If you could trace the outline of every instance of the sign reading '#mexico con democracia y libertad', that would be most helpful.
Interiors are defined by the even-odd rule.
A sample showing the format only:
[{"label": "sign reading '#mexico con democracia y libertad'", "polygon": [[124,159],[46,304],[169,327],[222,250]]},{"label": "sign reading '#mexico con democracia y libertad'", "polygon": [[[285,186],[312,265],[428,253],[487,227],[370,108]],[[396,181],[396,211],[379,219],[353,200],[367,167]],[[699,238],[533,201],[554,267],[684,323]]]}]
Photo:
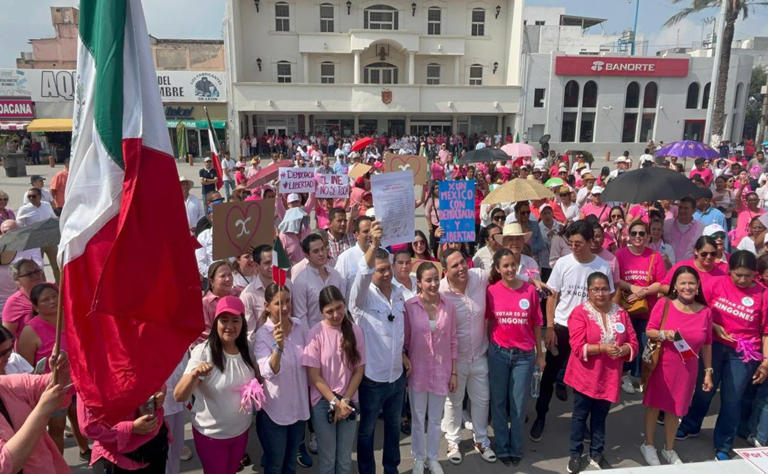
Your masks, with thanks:
[{"label": "sign reading '#mexico con democracia y libertad'", "polygon": [[646,76],[657,77],[686,77],[689,72],[689,58],[628,57],[564,56],[556,56],[555,61],[555,74],[571,76],[611,76],[642,77]]}]

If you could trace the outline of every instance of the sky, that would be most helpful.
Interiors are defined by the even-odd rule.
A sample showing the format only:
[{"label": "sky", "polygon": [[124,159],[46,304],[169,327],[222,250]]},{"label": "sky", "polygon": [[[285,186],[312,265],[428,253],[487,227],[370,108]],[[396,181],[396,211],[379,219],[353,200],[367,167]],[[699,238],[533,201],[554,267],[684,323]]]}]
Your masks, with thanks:
[{"label": "sky", "polygon": [[[700,42],[705,34],[711,30],[712,25],[705,25],[703,19],[717,15],[718,11],[710,10],[685,20],[673,27],[663,28],[664,21],[685,6],[690,4],[692,0],[682,0],[676,4],[669,0],[528,0],[525,5],[540,6],[564,6],[568,14],[604,18],[606,22],[593,28],[594,32],[616,33],[632,27],[636,1],[640,2],[638,21],[638,33],[649,40],[649,52],[677,46],[688,46],[693,42]],[[224,0],[142,0],[150,34],[160,38],[195,38],[202,39],[221,38]],[[75,0],[2,0],[3,7],[0,17],[0,68],[15,67],[15,60],[21,51],[30,51],[29,39],[53,36],[49,10],[49,6],[76,6],[79,2]],[[737,23],[736,38],[755,36],[768,36],[768,7],[757,7],[751,11],[748,19]]]}]

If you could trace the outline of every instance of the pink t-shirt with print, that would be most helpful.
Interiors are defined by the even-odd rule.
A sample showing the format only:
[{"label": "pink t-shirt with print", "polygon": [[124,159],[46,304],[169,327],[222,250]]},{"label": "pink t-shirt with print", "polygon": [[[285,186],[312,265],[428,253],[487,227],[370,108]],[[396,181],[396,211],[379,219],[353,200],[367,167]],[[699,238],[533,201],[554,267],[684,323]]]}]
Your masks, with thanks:
[{"label": "pink t-shirt with print", "polygon": [[538,295],[535,288],[532,284],[525,282],[517,289],[508,288],[501,280],[488,287],[487,291],[486,318],[490,321],[491,329],[490,337],[491,341],[501,347],[508,349],[514,348],[526,351],[532,351],[535,347],[534,327],[541,327],[543,320]]}]

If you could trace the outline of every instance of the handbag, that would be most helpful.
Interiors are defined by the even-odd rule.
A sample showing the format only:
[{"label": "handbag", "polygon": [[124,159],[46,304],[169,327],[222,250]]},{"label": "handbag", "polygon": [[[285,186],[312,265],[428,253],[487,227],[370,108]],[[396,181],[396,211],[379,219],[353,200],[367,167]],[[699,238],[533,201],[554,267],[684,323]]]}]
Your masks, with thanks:
[{"label": "handbag", "polygon": [[[627,294],[623,294],[621,302],[622,306],[631,317],[647,314],[649,310],[647,298],[638,299],[631,303],[626,300]],[[656,254],[652,254],[651,257],[647,277],[647,281],[650,286],[652,276],[651,274],[654,258]]]},{"label": "handbag", "polygon": [[[658,364],[661,354],[663,345],[663,341],[659,340],[654,340],[648,339],[642,354],[642,368],[641,385],[645,386],[648,379]],[[661,322],[659,330],[662,331],[664,327],[667,318],[670,300],[666,298]]]}]

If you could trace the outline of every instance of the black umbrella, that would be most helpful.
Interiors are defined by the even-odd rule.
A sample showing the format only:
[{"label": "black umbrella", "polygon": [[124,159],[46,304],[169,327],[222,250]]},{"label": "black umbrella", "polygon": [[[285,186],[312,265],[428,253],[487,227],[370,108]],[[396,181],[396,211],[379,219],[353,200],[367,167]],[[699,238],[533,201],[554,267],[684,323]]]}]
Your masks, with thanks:
[{"label": "black umbrella", "polygon": [[508,155],[499,149],[485,147],[480,149],[471,151],[467,153],[457,161],[461,164],[468,163],[482,162],[503,161],[511,159]]},{"label": "black umbrella", "polygon": [[60,240],[59,219],[55,218],[50,219],[29,225],[25,227],[13,229],[0,237],[0,251],[20,251],[37,248],[53,246],[57,246]]},{"label": "black umbrella", "polygon": [[701,193],[698,187],[682,174],[663,167],[650,167],[626,172],[616,178],[609,181],[602,195],[602,201],[607,202],[620,202],[639,203],[648,201],[680,199],[687,196],[698,197]]}]

